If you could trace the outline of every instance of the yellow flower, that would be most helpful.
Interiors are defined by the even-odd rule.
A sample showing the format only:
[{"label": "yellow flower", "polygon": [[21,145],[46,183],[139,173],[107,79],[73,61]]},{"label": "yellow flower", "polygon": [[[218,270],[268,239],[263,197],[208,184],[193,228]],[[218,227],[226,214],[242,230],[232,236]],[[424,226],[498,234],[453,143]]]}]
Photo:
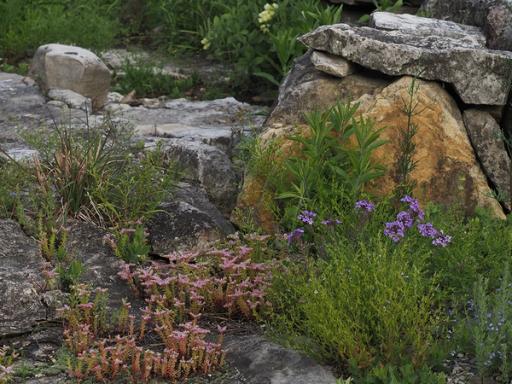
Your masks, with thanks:
[{"label": "yellow flower", "polygon": [[206,37],[202,39],[201,42],[202,45],[204,50],[208,50],[210,48],[211,44],[211,43],[208,38],[206,38]]},{"label": "yellow flower", "polygon": [[269,24],[272,19],[273,19],[278,8],[278,4],[276,3],[271,4],[267,3],[264,7],[263,11],[259,13],[258,17],[258,21],[260,25],[260,29],[264,32],[269,32]]}]

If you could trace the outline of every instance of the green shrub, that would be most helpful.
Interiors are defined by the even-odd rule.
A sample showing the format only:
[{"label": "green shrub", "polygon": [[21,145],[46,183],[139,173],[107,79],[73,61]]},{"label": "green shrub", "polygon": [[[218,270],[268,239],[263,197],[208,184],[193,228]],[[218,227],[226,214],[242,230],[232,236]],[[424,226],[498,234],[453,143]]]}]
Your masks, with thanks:
[{"label": "green shrub", "polygon": [[456,348],[475,358],[478,375],[482,381],[487,378],[498,376],[500,383],[509,383],[512,376],[512,368],[511,364],[512,354],[512,282],[509,271],[510,261],[505,264],[502,275],[499,280],[499,288],[489,289],[489,279],[479,276],[473,286],[473,296],[467,303],[465,316],[460,324],[455,327],[457,339]]},{"label": "green shrub", "polygon": [[7,0],[0,3],[0,55],[9,58],[13,61],[31,54],[39,45],[58,42],[65,44],[73,44],[96,50],[100,50],[112,46],[114,38],[119,31],[119,24],[114,15],[117,1],[86,0],[88,1],[66,0],[43,1],[39,0]]},{"label": "green shrub", "polygon": [[263,0],[249,2],[238,0],[222,14],[217,15],[210,19],[207,25],[206,33],[202,41],[203,47],[217,59],[235,63],[236,71],[241,78],[246,79],[252,75],[257,75],[277,85],[282,77],[289,71],[294,58],[305,52],[305,47],[296,41],[297,37],[316,28],[321,25],[339,22],[341,15],[341,7],[327,6],[317,0],[283,1],[268,4]]},{"label": "green shrub", "polygon": [[433,343],[441,318],[435,306],[436,280],[426,274],[428,254],[421,252],[411,252],[411,247],[406,243],[396,246],[381,234],[376,233],[370,241],[362,243],[336,236],[325,245],[326,257],[321,259],[307,258],[301,262],[292,261],[284,271],[275,276],[273,288],[273,303],[275,311],[273,322],[277,334],[288,336],[290,342],[323,360],[351,370],[355,373],[383,364],[402,366],[409,364],[419,367],[426,363],[433,352]]}]

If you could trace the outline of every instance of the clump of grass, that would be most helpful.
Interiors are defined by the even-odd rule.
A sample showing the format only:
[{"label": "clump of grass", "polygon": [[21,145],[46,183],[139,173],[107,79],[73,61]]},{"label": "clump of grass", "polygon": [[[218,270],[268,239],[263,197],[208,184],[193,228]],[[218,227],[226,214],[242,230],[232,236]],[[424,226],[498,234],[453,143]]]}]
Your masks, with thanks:
[{"label": "clump of grass", "polygon": [[137,63],[126,62],[122,68],[123,73],[118,79],[117,83],[114,87],[115,91],[125,94],[134,91],[138,98],[153,98],[163,96],[171,98],[178,98],[186,96],[191,96],[194,90],[199,87],[201,83],[198,76],[195,74],[178,78],[169,74],[164,73],[162,69],[151,64],[139,62]]},{"label": "clump of grass", "polygon": [[[11,183],[0,189],[0,196],[4,199],[5,215],[16,215],[35,232],[39,218],[43,218],[48,229],[61,227],[68,217],[94,222],[101,226],[117,227],[141,219],[145,219],[155,213],[160,202],[170,194],[176,175],[173,165],[167,162],[160,146],[152,151],[145,151],[141,145],[133,141],[130,128],[116,123],[107,117],[103,124],[97,127],[90,127],[86,121],[84,127],[72,128],[55,124],[50,133],[35,132],[26,138],[30,145],[39,151],[39,156],[31,163],[21,164],[11,159],[1,169]],[[23,178],[13,178],[13,171],[17,168],[22,171]],[[152,186],[152,193],[147,195],[147,186]]]}]

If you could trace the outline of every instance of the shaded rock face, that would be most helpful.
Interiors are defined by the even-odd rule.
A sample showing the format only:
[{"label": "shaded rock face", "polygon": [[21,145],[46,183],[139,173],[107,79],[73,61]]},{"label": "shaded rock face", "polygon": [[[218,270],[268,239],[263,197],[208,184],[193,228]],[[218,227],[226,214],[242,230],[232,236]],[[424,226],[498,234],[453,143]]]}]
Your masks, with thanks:
[{"label": "shaded rock face", "polygon": [[163,211],[157,213],[148,224],[149,240],[152,247],[152,252],[160,255],[164,255],[187,248],[201,247],[212,241],[223,239],[226,235],[234,232],[234,228],[208,199],[205,192],[199,188],[185,183],[180,183],[173,195],[172,201],[165,203],[159,208]]},{"label": "shaded rock face", "polygon": [[[414,98],[417,114],[412,118],[418,129],[414,139],[416,147],[413,159],[417,164],[410,176],[415,183],[414,195],[423,203],[433,202],[448,205],[461,205],[471,214],[476,206],[486,206],[498,217],[505,217],[498,202],[492,198],[492,192],[474,154],[458,107],[448,93],[438,83],[417,81],[418,89]],[[384,89],[379,95],[360,98],[359,113],[374,120],[376,128],[385,128],[380,137],[388,142],[374,152],[374,159],[387,167],[388,171],[384,177],[377,179],[372,188],[376,193],[385,195],[391,192],[396,185],[396,164],[400,154],[401,131],[407,127],[407,116],[403,112],[404,100],[408,100],[408,90],[411,85],[412,77],[403,77]]]},{"label": "shaded rock face", "polygon": [[282,347],[263,338],[257,335],[250,335],[231,338],[226,341],[227,359],[244,375],[246,384],[336,384],[336,379],[328,369],[316,363],[311,359],[298,352]]},{"label": "shaded rock face", "polygon": [[508,0],[452,0],[448,1],[442,0],[426,0],[422,7],[429,15],[435,18],[451,20],[460,23],[478,26],[484,30],[488,39],[488,47],[492,49],[512,51],[512,25],[510,21],[512,18],[512,3]]},{"label": "shaded rock face", "polygon": [[194,183],[198,183],[206,192],[209,198],[216,207],[224,214],[228,216],[234,207],[238,190],[239,177],[233,168],[231,161],[227,154],[216,147],[192,140],[172,139],[167,139],[165,143],[164,149],[167,156],[176,163],[185,180]]},{"label": "shaded rock face", "polygon": [[388,84],[386,80],[354,74],[341,79],[317,70],[311,60],[312,51],[296,60],[291,71],[281,84],[277,103],[266,122],[267,127],[276,124],[291,124],[304,121],[304,114],[329,105],[333,105],[338,101],[344,101],[357,98],[364,94],[372,93]]},{"label": "shaded rock face", "polygon": [[377,28],[363,27],[352,27],[346,24],[323,26],[314,31],[299,38],[308,47],[340,56],[368,68],[390,75],[415,75],[428,80],[438,80],[452,84],[463,101],[469,104],[494,105],[505,105],[511,88],[512,78],[512,53],[488,50],[482,43],[483,37],[472,27],[455,25],[451,22],[437,20],[408,15],[397,15],[385,12],[374,12],[370,23]]},{"label": "shaded rock face", "polygon": [[496,188],[500,195],[504,197],[503,203],[510,211],[510,179],[511,163],[504,144],[502,130],[496,121],[489,113],[475,109],[470,109],[463,112],[463,119],[470,139],[476,154],[486,175]]},{"label": "shaded rock face", "polygon": [[110,87],[111,76],[110,72],[104,63],[93,53],[85,49],[77,47],[58,44],[48,44],[38,48],[33,59],[30,71],[30,76],[36,80],[45,93],[54,88],[71,90],[85,97],[91,98],[94,109],[99,109],[105,104]]},{"label": "shaded rock face", "polygon": [[0,220],[0,338],[9,335],[30,332],[38,323],[47,320],[47,309],[43,302],[40,292],[44,285],[42,274],[44,260],[40,254],[39,247],[36,241],[25,235],[18,224],[9,220]]},{"label": "shaded rock face", "polygon": [[92,224],[76,221],[70,224],[68,228],[68,239],[66,248],[68,253],[73,257],[82,262],[85,270],[80,278],[80,282],[90,284],[92,288],[107,288],[109,292],[110,306],[117,309],[121,304],[123,298],[129,298],[132,303],[137,301],[126,282],[121,279],[117,274],[124,263],[124,261],[115,256],[110,248],[104,243],[103,238],[108,232]]}]

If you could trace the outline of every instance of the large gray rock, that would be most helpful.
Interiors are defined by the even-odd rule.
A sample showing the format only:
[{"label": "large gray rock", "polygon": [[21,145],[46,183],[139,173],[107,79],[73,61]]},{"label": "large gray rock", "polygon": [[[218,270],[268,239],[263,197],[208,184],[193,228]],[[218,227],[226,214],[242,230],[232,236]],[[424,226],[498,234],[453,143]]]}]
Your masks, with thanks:
[{"label": "large gray rock", "polygon": [[422,8],[433,18],[451,20],[460,23],[478,26],[484,30],[488,39],[488,47],[492,49],[505,50],[512,51],[512,2],[508,0],[426,0]]},{"label": "large gray rock", "polygon": [[469,104],[502,105],[506,103],[512,82],[512,53],[488,50],[482,43],[482,39],[473,28],[461,26],[455,28],[452,22],[441,21],[410,15],[399,15],[383,12],[374,12],[371,23],[377,27],[352,27],[346,24],[339,24],[321,27],[316,30],[301,37],[301,41],[310,48],[341,56],[365,67],[390,75],[415,75],[428,80],[438,80],[452,84],[463,101]]},{"label": "large gray rock", "polygon": [[497,122],[489,113],[475,109],[464,110],[463,117],[464,123],[476,154],[481,164],[483,171],[493,184],[503,198],[503,202],[510,210],[510,193],[511,163],[504,144],[502,132]]},{"label": "large gray rock", "polygon": [[379,78],[354,74],[341,78],[334,77],[317,70],[311,60],[312,52],[309,52],[294,61],[292,69],[280,86],[278,100],[271,114],[267,120],[266,125],[271,126],[279,124],[289,125],[304,121],[304,114],[319,109],[324,109],[328,106],[332,106],[338,101],[354,100],[365,94],[373,94],[388,85],[389,81]]},{"label": "large gray rock", "polygon": [[245,383],[252,384],[335,384],[336,380],[331,371],[315,362],[310,358],[296,351],[288,349],[267,340],[261,336],[257,335],[249,335],[247,336],[233,336],[226,340],[225,346],[228,361],[238,369],[246,379]]},{"label": "large gray rock", "polygon": [[153,253],[164,255],[183,249],[203,246],[210,242],[224,238],[226,235],[234,232],[234,228],[208,199],[205,192],[201,189],[185,183],[179,183],[173,194],[172,201],[163,203],[160,209],[148,223],[149,238]]},{"label": "large gray rock", "polygon": [[6,336],[29,332],[39,323],[47,320],[47,309],[41,297],[41,291],[44,287],[44,281],[42,275],[44,260],[41,256],[37,242],[25,235],[18,224],[10,220],[0,220],[0,339]]},{"label": "large gray rock", "polygon": [[178,169],[183,172],[184,179],[190,182],[199,184],[206,192],[210,200],[224,215],[229,216],[236,203],[236,198],[238,190],[239,177],[228,155],[217,147],[193,140],[181,139],[167,139],[164,148],[166,154],[170,160],[175,162]]},{"label": "large gray rock", "polygon": [[83,96],[91,98],[94,109],[100,109],[105,104],[110,87],[111,75],[109,70],[105,64],[93,53],[83,48],[58,44],[48,44],[38,48],[33,59],[30,71],[30,76],[36,80],[45,93],[53,88],[64,89],[68,89],[78,93]]}]

